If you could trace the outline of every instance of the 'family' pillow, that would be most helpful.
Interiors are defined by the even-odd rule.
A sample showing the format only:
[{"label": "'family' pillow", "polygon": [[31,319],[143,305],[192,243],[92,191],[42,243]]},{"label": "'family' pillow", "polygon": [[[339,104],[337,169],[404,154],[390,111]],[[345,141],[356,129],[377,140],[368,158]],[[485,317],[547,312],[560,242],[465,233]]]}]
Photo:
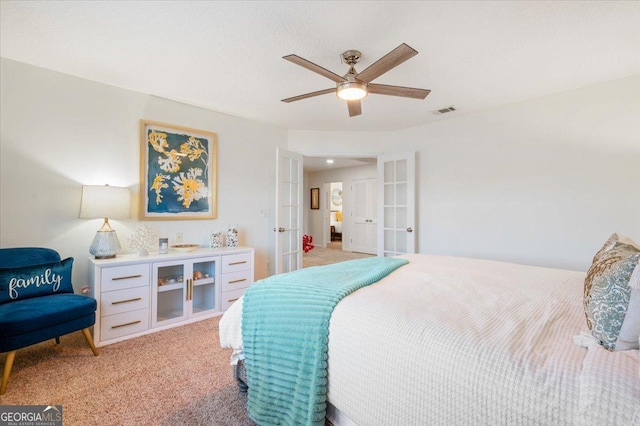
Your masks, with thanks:
[{"label": "'family' pillow", "polygon": [[640,247],[628,238],[614,233],[596,255],[585,279],[584,294],[584,305],[587,324],[593,335],[606,348],[610,350],[625,350],[638,348],[638,335],[640,331],[640,284],[635,283],[640,277]]},{"label": "'family' pillow", "polygon": [[0,304],[28,298],[60,293],[73,293],[72,279],[71,279],[73,259],[71,257],[62,261],[38,265],[16,268],[0,268]]}]

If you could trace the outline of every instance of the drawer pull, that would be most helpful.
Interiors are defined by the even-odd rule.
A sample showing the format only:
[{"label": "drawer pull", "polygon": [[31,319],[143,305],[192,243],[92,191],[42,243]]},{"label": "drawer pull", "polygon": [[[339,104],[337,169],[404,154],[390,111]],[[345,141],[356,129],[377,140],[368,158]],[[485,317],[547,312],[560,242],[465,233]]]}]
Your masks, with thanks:
[{"label": "drawer pull", "polygon": [[110,327],[113,329],[115,329],[128,326],[133,325],[140,323],[141,323],[141,320],[136,320],[138,321],[135,321],[123,324],[117,325]]},{"label": "drawer pull", "polygon": [[229,284],[237,283],[242,282],[248,280],[246,279],[239,279],[235,280],[229,281]]},{"label": "drawer pull", "polygon": [[234,302],[238,300],[239,300],[239,298],[235,298],[233,299],[229,299],[228,302]]},{"label": "drawer pull", "polygon": [[229,264],[230,266],[235,265],[244,264],[248,262],[246,261],[239,261],[235,262],[230,262]]},{"label": "drawer pull", "polygon": [[139,274],[138,275],[134,275],[121,277],[115,277],[111,279],[114,281],[123,280],[127,279],[140,278],[143,276]]},{"label": "drawer pull", "polygon": [[120,301],[112,302],[112,305],[116,305],[125,303],[138,301],[143,299],[140,297],[136,297],[138,298],[127,299],[129,300],[124,300]]}]

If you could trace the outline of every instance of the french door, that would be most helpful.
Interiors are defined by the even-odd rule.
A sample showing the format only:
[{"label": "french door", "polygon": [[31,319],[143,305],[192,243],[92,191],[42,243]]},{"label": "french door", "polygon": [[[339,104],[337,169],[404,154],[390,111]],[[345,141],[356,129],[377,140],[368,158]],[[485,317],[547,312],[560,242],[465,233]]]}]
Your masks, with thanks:
[{"label": "french door", "polygon": [[392,256],[409,253],[415,253],[416,249],[415,240],[416,231],[415,222],[415,152],[380,155],[377,164],[378,200],[378,256]]},{"label": "french door", "polygon": [[276,234],[275,243],[276,252],[275,261],[275,273],[278,274],[292,271],[302,268],[302,230],[303,158],[300,154],[277,148],[276,168],[277,172],[276,180],[277,184],[276,195],[276,222],[274,230]]}]

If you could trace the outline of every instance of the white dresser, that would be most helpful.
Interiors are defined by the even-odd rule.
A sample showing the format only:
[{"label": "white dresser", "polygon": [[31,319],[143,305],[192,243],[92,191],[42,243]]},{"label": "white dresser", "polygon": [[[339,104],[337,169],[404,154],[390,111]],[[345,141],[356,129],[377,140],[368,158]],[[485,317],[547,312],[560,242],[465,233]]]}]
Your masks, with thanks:
[{"label": "white dresser", "polygon": [[91,258],[89,287],[91,296],[97,300],[96,322],[94,328],[94,342],[98,347],[157,331],[222,314],[254,282],[254,249],[245,247],[215,249],[202,248],[189,252],[170,252],[166,254],[151,253],[147,256],[123,255],[104,260]]}]

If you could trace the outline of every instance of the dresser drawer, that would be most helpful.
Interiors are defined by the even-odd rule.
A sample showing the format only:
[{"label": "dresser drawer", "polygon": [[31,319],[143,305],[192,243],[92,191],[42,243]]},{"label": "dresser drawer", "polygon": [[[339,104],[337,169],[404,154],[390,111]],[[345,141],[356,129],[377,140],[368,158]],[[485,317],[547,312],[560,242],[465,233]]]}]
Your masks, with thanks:
[{"label": "dresser drawer", "polygon": [[221,291],[225,292],[238,289],[245,288],[252,284],[250,271],[246,270],[248,271],[243,271],[225,274],[221,275]]},{"label": "dresser drawer", "polygon": [[247,270],[251,270],[251,253],[241,253],[239,254],[222,256],[222,262],[221,273],[223,274],[241,271]]},{"label": "dresser drawer", "polygon": [[138,310],[126,312],[101,318],[101,323],[100,327],[101,333],[100,339],[103,341],[112,339],[131,334],[148,330],[149,326],[149,309],[141,309]]},{"label": "dresser drawer", "polygon": [[149,307],[149,286],[143,287],[136,287],[128,289],[114,291],[103,293],[100,301],[101,307],[101,316],[105,316],[117,314],[124,312],[142,309]]},{"label": "dresser drawer", "polygon": [[105,292],[149,285],[149,264],[140,264],[138,265],[131,265],[108,268],[104,268],[101,275],[102,283],[102,292]]},{"label": "dresser drawer", "polygon": [[240,289],[234,290],[222,293],[221,308],[222,311],[226,311],[229,307],[243,295],[246,289],[242,288]]}]

